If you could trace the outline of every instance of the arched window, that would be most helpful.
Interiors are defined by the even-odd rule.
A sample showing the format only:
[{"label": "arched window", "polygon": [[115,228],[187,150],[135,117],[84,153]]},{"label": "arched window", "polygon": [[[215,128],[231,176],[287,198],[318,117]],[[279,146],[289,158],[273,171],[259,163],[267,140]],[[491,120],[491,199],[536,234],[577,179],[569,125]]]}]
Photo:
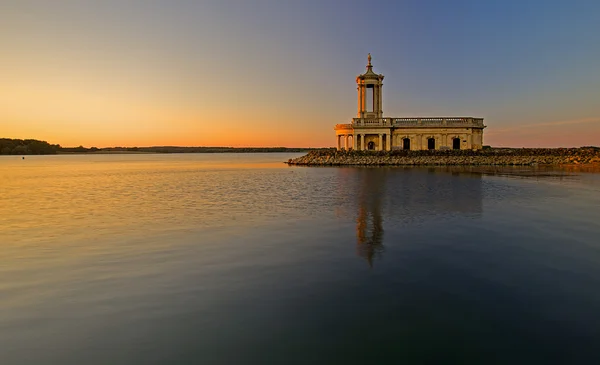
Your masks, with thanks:
[{"label": "arched window", "polygon": [[461,146],[461,143],[460,138],[453,138],[453,149],[455,150],[459,150]]},{"label": "arched window", "polygon": [[408,138],[404,138],[403,141],[403,149],[406,150],[410,150],[410,139]]},{"label": "arched window", "polygon": [[427,139],[428,145],[428,149],[431,150],[435,150],[436,146],[435,139],[433,138],[429,138]]}]

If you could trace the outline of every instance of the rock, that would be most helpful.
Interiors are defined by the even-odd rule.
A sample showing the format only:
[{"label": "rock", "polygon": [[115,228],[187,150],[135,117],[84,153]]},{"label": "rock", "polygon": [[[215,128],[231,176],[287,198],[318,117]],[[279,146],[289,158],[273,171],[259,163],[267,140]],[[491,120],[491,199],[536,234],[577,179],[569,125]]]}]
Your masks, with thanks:
[{"label": "rock", "polygon": [[428,151],[409,151],[397,150],[389,152],[318,150],[311,151],[307,155],[294,159],[290,159],[287,163],[291,165],[364,165],[368,166],[375,165],[503,165],[549,165],[572,164],[585,164],[600,163],[600,147],[583,147],[581,148],[536,149],[527,149],[493,148],[477,151],[468,150]]}]

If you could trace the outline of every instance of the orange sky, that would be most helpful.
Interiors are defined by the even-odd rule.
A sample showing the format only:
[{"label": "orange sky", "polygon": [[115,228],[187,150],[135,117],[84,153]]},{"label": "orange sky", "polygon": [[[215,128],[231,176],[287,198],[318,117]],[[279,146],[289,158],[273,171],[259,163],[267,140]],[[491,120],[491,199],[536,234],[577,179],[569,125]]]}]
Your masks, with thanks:
[{"label": "orange sky", "polygon": [[[78,4],[32,0],[6,5],[0,13],[0,80],[0,137],[40,139],[66,146],[139,146],[162,145],[203,146],[269,146],[314,147],[334,146],[334,124],[349,123],[356,110],[355,76],[364,71],[367,51],[372,53],[375,71],[384,74],[383,114],[393,117],[426,116],[472,116],[485,118],[484,144],[515,147],[600,145],[600,84],[598,40],[585,26],[598,27],[577,12],[577,27],[545,28],[546,33],[539,33],[533,25],[549,19],[511,18],[511,27],[520,31],[518,38],[508,30],[496,31],[491,26],[504,26],[506,20],[494,13],[479,15],[486,26],[479,33],[457,26],[411,30],[421,16],[435,16],[432,9],[388,4],[395,17],[406,17],[394,27],[383,27],[376,39],[352,25],[360,14],[350,9],[341,9],[332,3],[307,2],[303,5],[274,3],[259,9],[242,1],[233,6],[213,0],[200,3],[122,3],[111,0]],[[437,57],[454,52],[458,55],[467,50],[472,57]],[[556,15],[564,16],[564,10],[558,9]],[[474,10],[464,9],[455,16]]]}]

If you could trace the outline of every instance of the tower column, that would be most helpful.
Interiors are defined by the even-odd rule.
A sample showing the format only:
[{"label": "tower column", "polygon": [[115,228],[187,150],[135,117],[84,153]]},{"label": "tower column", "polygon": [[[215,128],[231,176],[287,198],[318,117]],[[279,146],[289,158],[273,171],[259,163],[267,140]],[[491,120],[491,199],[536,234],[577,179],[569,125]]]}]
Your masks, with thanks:
[{"label": "tower column", "polygon": [[358,100],[357,103],[358,109],[357,113],[357,117],[359,118],[361,117],[362,101],[362,92],[360,84],[357,87]]},{"label": "tower column", "polygon": [[372,89],[373,91],[372,109],[372,112],[375,113],[376,117],[379,117],[378,110],[378,91],[377,86],[378,85],[374,84]]},{"label": "tower column", "polygon": [[347,152],[348,148],[348,135],[346,135],[348,134],[344,135],[344,148]]},{"label": "tower column", "polygon": [[381,117],[383,116],[382,107],[382,91],[381,93],[382,88],[382,84],[381,81],[378,85],[379,93],[379,103],[378,108],[379,116]]},{"label": "tower column", "polygon": [[337,147],[336,145],[338,152],[341,148],[340,137],[340,135],[336,135],[337,145]]},{"label": "tower column", "polygon": [[383,149],[383,134],[379,133],[379,140],[378,151],[382,151]]},{"label": "tower column", "polygon": [[360,134],[361,146],[361,151],[364,151],[365,149],[365,134]]},{"label": "tower column", "polygon": [[387,134],[386,139],[386,147],[387,151],[391,151],[392,149],[392,136],[391,132]]},{"label": "tower column", "polygon": [[378,84],[376,84],[375,83],[374,88],[377,92],[377,96],[375,100],[375,104],[373,108],[377,118],[381,118],[381,114],[379,109],[380,101],[380,88]]},{"label": "tower column", "polygon": [[366,88],[364,84],[361,84],[360,89],[361,87],[361,113],[360,117],[362,118],[364,113],[366,109]]}]

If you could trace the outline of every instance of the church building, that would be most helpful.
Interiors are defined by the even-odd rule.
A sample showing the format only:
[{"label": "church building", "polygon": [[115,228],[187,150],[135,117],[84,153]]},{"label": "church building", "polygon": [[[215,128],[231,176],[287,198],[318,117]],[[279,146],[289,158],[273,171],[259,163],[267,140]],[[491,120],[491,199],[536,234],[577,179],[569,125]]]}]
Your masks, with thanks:
[{"label": "church building", "polygon": [[367,71],[356,78],[358,94],[358,108],[357,115],[350,124],[337,124],[335,128],[338,150],[345,149],[387,151],[399,149],[411,150],[482,149],[483,145],[483,131],[486,126],[483,123],[483,118],[463,117],[384,117],[382,109],[382,90],[384,75],[374,73],[370,55],[369,53]]}]

